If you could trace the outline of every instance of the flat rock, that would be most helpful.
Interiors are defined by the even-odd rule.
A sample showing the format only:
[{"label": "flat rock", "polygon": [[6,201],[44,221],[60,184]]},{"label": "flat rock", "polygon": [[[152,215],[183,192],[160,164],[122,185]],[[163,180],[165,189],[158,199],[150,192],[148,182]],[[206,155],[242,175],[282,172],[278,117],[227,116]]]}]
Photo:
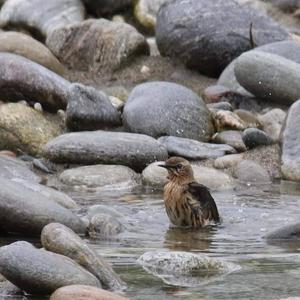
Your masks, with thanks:
[{"label": "flat rock", "polygon": [[202,99],[192,91],[183,86],[169,82],[149,82],[138,85],[134,88],[130,94],[124,108],[123,117],[123,124],[130,132],[143,133],[155,137],[169,135],[188,138],[203,141],[207,141],[214,131],[210,113]]},{"label": "flat rock", "polygon": [[62,135],[54,139],[47,144],[44,149],[44,155],[52,161],[64,163],[89,164],[99,164],[103,163],[108,164],[119,164],[128,166],[135,170],[140,171],[148,164],[154,161],[160,160],[164,160],[168,157],[166,148],[157,141],[149,136],[137,134],[117,132],[99,131],[90,132],[70,133]]},{"label": "flat rock", "polygon": [[0,32],[0,52],[8,52],[23,56],[45,67],[62,76],[65,71],[63,66],[48,48],[44,46],[44,45],[28,35],[18,32],[11,31],[9,32]]},{"label": "flat rock", "polygon": [[162,55],[178,58],[185,63],[188,67],[195,68],[206,75],[217,76],[231,61],[242,53],[253,48],[249,36],[250,24],[253,24],[252,31],[256,45],[261,45],[288,39],[288,33],[278,24],[270,18],[256,10],[249,7],[245,7],[238,4],[232,0],[223,1],[223,0],[208,1],[204,0],[174,0],[166,2],[162,5],[157,16],[156,37],[159,50]]},{"label": "flat rock", "polygon": [[236,60],[234,69],[237,80],[247,90],[259,98],[287,105],[289,105],[296,101],[300,96],[300,88],[298,84],[300,77],[300,64],[294,62],[281,56],[260,51],[254,50],[243,54]]},{"label": "flat rock", "polygon": [[114,108],[109,99],[108,96],[92,87],[88,87],[81,84],[76,83],[71,85],[70,90],[70,96],[68,102],[66,113],[66,124],[69,130],[74,131],[94,130],[117,126],[121,125],[121,121],[120,116],[116,109]]},{"label": "flat rock", "polygon": [[58,222],[64,224],[72,229],[76,232],[82,234],[86,232],[86,227],[78,216],[41,193],[26,187],[20,183],[6,179],[0,177],[0,184],[1,188],[0,193],[0,227],[7,231],[7,232],[20,233],[27,235],[39,235],[45,225],[54,222]]},{"label": "flat rock", "polygon": [[242,138],[247,148],[249,149],[262,145],[271,145],[273,142],[271,138],[263,131],[259,129],[255,128],[247,128],[247,129],[243,131]]},{"label": "flat rock", "polygon": [[49,109],[55,111],[60,108],[65,108],[67,103],[69,82],[55,73],[44,67],[19,55],[8,53],[0,53],[0,63],[1,67],[0,74],[0,88],[1,100],[10,102],[24,100],[31,102],[40,102],[45,109]]},{"label": "flat rock", "polygon": [[85,10],[80,0],[53,0],[45,2],[41,2],[40,0],[28,0],[24,1],[14,0],[7,0],[1,8],[0,17],[0,27],[27,27],[27,29],[32,30],[35,34],[39,33],[40,36],[47,36],[47,34],[57,27],[63,26],[82,21],[85,15]]},{"label": "flat rock", "polygon": [[129,8],[133,2],[133,0],[83,0],[83,2],[87,8],[88,12],[99,17],[103,16],[104,15],[110,15],[121,11]]},{"label": "flat rock", "polygon": [[31,155],[37,155],[41,153],[42,149],[47,142],[60,134],[61,130],[58,124],[45,118],[43,114],[31,108],[19,103],[10,103],[8,104],[4,104],[0,106],[0,149],[9,149],[16,152],[20,150]]},{"label": "flat rock", "polygon": [[85,166],[72,169],[68,169],[61,173],[59,177],[60,181],[69,186],[85,188],[91,189],[112,190],[124,190],[122,189],[130,190],[138,186],[139,175],[131,169],[125,166],[119,165],[95,165],[93,166]]},{"label": "flat rock", "polygon": [[47,38],[46,43],[48,47],[56,56],[61,61],[73,69],[92,72],[102,72],[115,71],[122,65],[126,63],[133,57],[143,54],[148,54],[149,50],[146,40],[135,28],[128,24],[119,22],[114,22],[104,19],[99,19],[95,20],[91,19],[83,22],[58,28],[52,31]]},{"label": "flat rock", "polygon": [[220,144],[206,143],[201,142],[194,140],[185,138],[170,136],[165,136],[167,137],[162,137],[158,139],[159,142],[166,146],[167,150],[168,150],[169,156],[181,156],[186,158],[195,160],[200,159],[214,158],[222,156],[226,154],[232,154],[236,152],[231,145]]},{"label": "flat rock", "polygon": [[242,161],[243,157],[241,154],[232,154],[230,155],[226,155],[222,157],[217,158],[214,162],[214,167],[217,169],[222,169],[235,167],[236,165]]},{"label": "flat rock", "polygon": [[300,223],[295,223],[297,224],[288,225],[274,231],[268,234],[266,237],[269,240],[289,240],[293,241],[298,240],[300,241]]},{"label": "flat rock", "polygon": [[83,284],[101,287],[101,285],[97,278],[70,259],[64,256],[40,249],[36,249],[34,246],[27,242],[21,241],[23,242],[16,242],[0,248],[0,272],[11,282],[21,289],[31,294],[50,294],[60,287],[75,284]]},{"label": "flat rock", "polygon": [[283,130],[282,141],[281,171],[284,178],[289,180],[296,181],[300,181],[300,133],[298,129],[300,124],[299,113],[300,115],[300,99],[291,106],[286,119],[285,129]]},{"label": "flat rock", "polygon": [[237,151],[242,152],[246,151],[247,149],[242,138],[242,132],[235,130],[228,130],[220,132],[219,132],[214,135],[213,138],[213,142],[223,144],[229,145],[230,146],[237,150]]},{"label": "flat rock", "polygon": [[102,283],[104,288],[114,290],[121,290],[125,285],[107,262],[95,251],[91,248],[76,234],[70,229],[62,224],[52,223],[43,228],[41,236],[41,241],[44,248],[50,251],[67,256],[75,261],[86,269],[96,277]]}]

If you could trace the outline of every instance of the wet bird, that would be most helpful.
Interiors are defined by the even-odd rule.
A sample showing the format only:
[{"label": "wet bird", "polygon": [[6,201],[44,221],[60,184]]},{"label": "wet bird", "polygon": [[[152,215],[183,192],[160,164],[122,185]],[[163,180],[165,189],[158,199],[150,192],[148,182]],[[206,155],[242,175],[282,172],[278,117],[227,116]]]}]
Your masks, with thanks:
[{"label": "wet bird", "polygon": [[220,223],[220,218],[216,204],[207,187],[196,182],[194,178],[193,170],[190,164],[187,160],[180,157],[172,157],[159,166],[167,169],[169,182],[164,186],[164,201],[167,214],[172,224],[179,226],[198,228],[205,226],[212,223]]}]

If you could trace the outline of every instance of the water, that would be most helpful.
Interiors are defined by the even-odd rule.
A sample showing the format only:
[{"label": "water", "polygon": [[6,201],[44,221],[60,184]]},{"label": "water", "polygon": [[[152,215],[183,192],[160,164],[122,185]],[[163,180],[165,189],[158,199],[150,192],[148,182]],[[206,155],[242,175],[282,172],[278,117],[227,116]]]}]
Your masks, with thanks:
[{"label": "water", "polygon": [[[126,294],[129,298],[145,300],[158,299],[277,299],[300,295],[300,287],[299,283],[300,275],[300,245],[268,245],[263,237],[267,233],[288,224],[299,222],[300,208],[300,192],[288,190],[290,194],[283,194],[281,185],[273,185],[268,187],[252,188],[245,187],[236,191],[226,192],[212,192],[223,220],[222,225],[197,231],[174,228],[170,227],[164,209],[161,192],[146,192],[110,194],[78,192],[70,194],[84,207],[94,204],[104,204],[114,208],[125,215],[129,230],[114,238],[107,240],[87,240],[91,245],[111,262],[117,272],[128,285]],[[193,287],[172,286],[165,283],[159,278],[147,273],[141,266],[136,263],[137,258],[145,252],[151,250],[189,251],[196,253],[203,253],[209,256],[218,258],[240,266],[239,270],[210,280],[206,278],[197,286]],[[2,239],[2,245],[12,241]],[[32,299],[43,299],[37,297]]]}]

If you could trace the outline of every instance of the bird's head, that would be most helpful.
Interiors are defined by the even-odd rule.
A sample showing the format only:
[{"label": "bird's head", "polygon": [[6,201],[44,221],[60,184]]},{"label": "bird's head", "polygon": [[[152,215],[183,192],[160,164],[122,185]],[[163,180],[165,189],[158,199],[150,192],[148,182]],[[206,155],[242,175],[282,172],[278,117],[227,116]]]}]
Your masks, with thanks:
[{"label": "bird's head", "polygon": [[180,157],[175,157],[175,156],[166,160],[164,164],[158,165],[163,168],[167,169],[169,176],[168,174],[168,179],[173,180],[175,180],[185,182],[193,181],[194,177],[193,172],[193,170],[189,162],[185,159]]}]

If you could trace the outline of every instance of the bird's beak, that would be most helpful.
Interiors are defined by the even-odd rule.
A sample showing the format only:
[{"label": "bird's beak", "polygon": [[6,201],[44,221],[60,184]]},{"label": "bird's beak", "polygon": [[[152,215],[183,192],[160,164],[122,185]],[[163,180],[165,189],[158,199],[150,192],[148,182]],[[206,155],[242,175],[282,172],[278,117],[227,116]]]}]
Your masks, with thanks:
[{"label": "bird's beak", "polygon": [[174,167],[169,165],[163,164],[159,164],[158,166],[166,169],[169,170],[173,168]]}]

